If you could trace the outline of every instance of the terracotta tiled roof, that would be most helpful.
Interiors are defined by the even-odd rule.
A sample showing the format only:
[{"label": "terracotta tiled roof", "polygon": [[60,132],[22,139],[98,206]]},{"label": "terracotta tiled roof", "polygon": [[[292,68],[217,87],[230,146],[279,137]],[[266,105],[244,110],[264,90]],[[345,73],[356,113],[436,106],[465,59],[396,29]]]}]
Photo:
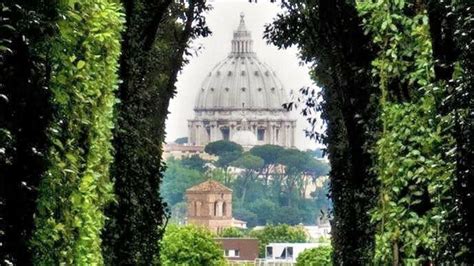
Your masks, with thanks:
[{"label": "terracotta tiled roof", "polygon": [[201,183],[186,190],[186,192],[231,192],[233,191],[220,183],[214,180],[208,180],[206,181]]}]

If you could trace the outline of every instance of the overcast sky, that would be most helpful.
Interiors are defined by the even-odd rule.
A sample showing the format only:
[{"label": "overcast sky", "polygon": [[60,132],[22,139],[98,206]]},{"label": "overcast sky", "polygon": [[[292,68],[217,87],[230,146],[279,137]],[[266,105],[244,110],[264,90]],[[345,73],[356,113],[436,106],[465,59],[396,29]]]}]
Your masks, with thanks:
[{"label": "overcast sky", "polygon": [[[204,48],[197,55],[191,58],[189,64],[184,67],[178,78],[177,86],[178,92],[175,98],[171,101],[166,129],[167,133],[167,142],[173,142],[177,137],[187,137],[187,120],[193,118],[194,114],[193,110],[195,98],[202,82],[212,67],[227,56],[231,48],[232,33],[238,26],[241,12],[244,12],[247,28],[251,31],[254,42],[254,50],[261,61],[266,62],[277,74],[288,92],[292,89],[297,91],[300,87],[313,85],[306,66],[300,66],[297,56],[297,49],[278,50],[275,46],[267,45],[263,37],[264,25],[272,21],[280,9],[279,4],[271,3],[267,0],[261,0],[256,3],[250,3],[246,0],[215,0],[210,2],[213,8],[206,16],[208,24],[213,34],[209,37],[196,40],[192,46],[196,47],[200,45]],[[303,130],[306,126],[304,118],[298,114],[293,115],[298,118],[296,133],[296,146],[301,149],[307,149],[320,146],[305,137]]]}]

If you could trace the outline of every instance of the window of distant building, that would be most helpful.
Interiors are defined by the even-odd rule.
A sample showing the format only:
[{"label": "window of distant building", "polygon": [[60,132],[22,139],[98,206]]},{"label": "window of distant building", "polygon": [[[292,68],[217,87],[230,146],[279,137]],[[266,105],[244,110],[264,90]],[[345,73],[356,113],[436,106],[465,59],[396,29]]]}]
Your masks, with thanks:
[{"label": "window of distant building", "polygon": [[293,258],[293,247],[287,247],[287,258]]},{"label": "window of distant building", "polygon": [[257,137],[258,141],[263,141],[265,136],[265,129],[261,128],[263,129],[258,129],[257,132]]},{"label": "window of distant building", "polygon": [[227,209],[226,211],[227,208],[226,203],[225,201],[222,205],[222,216],[226,216],[226,215]]},{"label": "window of distant building", "polygon": [[266,258],[273,258],[273,247],[266,247]]},{"label": "window of distant building", "polygon": [[286,259],[287,249],[285,248],[281,251],[283,252],[279,255],[281,256],[276,257],[276,259]]},{"label": "window of distant building", "polygon": [[217,200],[214,204],[214,216],[218,216],[218,203]]},{"label": "window of distant building", "polygon": [[210,141],[211,137],[211,131],[210,127],[206,127],[207,139],[207,141]]},{"label": "window of distant building", "polygon": [[196,216],[200,216],[201,214],[201,207],[202,203],[200,201],[196,201],[194,204],[195,210],[194,215]]},{"label": "window of distant building", "polygon": [[221,128],[221,131],[223,140],[227,140],[228,141],[230,137],[230,132],[229,128]]},{"label": "window of distant building", "polygon": [[240,250],[236,249],[227,249],[224,251],[224,255],[225,257],[234,258],[240,257]]}]

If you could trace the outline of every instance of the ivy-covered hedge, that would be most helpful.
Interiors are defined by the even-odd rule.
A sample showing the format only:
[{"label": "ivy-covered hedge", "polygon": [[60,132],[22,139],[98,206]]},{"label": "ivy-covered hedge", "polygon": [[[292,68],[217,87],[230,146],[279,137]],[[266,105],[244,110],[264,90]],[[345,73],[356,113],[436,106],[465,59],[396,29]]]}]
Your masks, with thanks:
[{"label": "ivy-covered hedge", "polygon": [[112,200],[112,183],[109,177],[109,166],[112,160],[112,148],[111,143],[113,123],[113,110],[116,99],[114,93],[118,83],[117,69],[120,50],[120,37],[123,21],[120,4],[113,0],[94,0],[78,1],[70,0],[61,2],[59,9],[62,19],[58,22],[59,34],[52,40],[49,56],[51,63],[51,82],[52,104],[54,109],[53,120],[48,132],[51,145],[48,152],[49,167],[39,188],[39,198],[35,233],[31,243],[34,251],[34,264],[43,265],[68,264],[87,265],[102,264],[100,233],[104,225],[105,219],[103,212],[104,206]]},{"label": "ivy-covered hedge", "polygon": [[390,1],[358,1],[358,10],[363,17],[366,30],[372,34],[375,42],[380,48],[377,58],[373,61],[374,73],[380,80],[382,114],[380,118],[383,125],[382,134],[375,148],[377,157],[376,169],[381,186],[378,206],[371,215],[378,226],[374,262],[378,264],[391,264],[424,263],[436,261],[440,251],[440,247],[446,237],[440,230],[442,223],[447,217],[447,204],[452,185],[453,163],[444,157],[444,146],[453,142],[451,138],[443,135],[443,128],[450,125],[443,124],[443,118],[438,115],[439,101],[442,95],[439,84],[435,82],[434,62],[427,10],[425,5],[408,1]]}]

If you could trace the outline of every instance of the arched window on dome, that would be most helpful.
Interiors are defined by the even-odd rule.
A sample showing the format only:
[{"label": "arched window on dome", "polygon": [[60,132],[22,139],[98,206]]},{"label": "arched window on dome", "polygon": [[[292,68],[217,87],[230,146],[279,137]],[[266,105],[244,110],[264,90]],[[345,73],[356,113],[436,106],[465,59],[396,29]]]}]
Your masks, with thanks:
[{"label": "arched window on dome", "polygon": [[263,128],[259,128],[257,131],[257,140],[260,141],[264,141],[265,137],[265,129]]},{"label": "arched window on dome", "polygon": [[230,138],[230,131],[228,127],[224,127],[220,129],[221,131],[223,141],[224,140],[228,141]]},{"label": "arched window on dome", "polygon": [[207,142],[210,142],[211,138],[211,131],[210,127],[206,127],[206,131],[207,135],[206,138],[207,136]]},{"label": "arched window on dome", "polygon": [[241,74],[243,76],[245,76],[245,71],[242,71]]}]

